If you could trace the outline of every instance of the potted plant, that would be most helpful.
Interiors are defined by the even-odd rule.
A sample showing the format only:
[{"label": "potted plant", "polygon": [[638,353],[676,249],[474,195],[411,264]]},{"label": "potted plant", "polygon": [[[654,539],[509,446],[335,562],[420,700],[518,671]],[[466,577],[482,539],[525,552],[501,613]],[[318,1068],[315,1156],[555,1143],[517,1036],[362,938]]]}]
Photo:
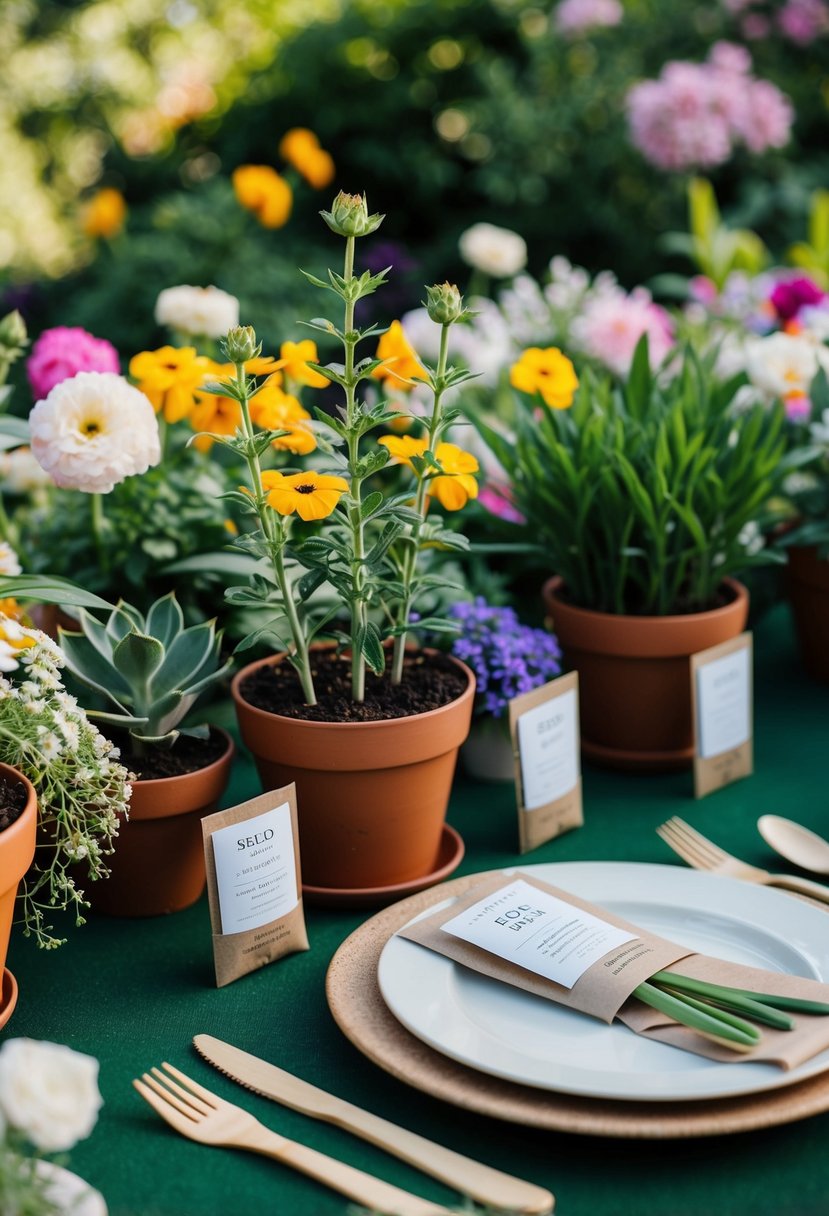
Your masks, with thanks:
[{"label": "potted plant", "polygon": [[649,366],[647,338],[640,340],[627,380],[618,386],[585,370],[577,389],[572,365],[558,350],[526,352],[512,370],[512,383],[520,388],[513,435],[508,436],[481,421],[480,429],[510,476],[516,503],[555,574],[544,587],[544,598],[567,665],[579,671],[583,751],[589,758],[618,767],[648,769],[684,767],[693,755],[689,655],[738,635],[746,625],[749,594],[734,576],[751,565],[776,558],[764,548],[757,524],[783,473],[782,409],[758,405],[740,410],[734,404],[743,376],[722,383],[713,376],[711,363],[687,349],[674,365],[655,376]]},{"label": "potted plant", "polygon": [[[246,459],[250,483],[237,497],[253,525],[236,543],[260,560],[263,573],[249,585],[228,589],[229,602],[269,606],[273,620],[244,639],[236,651],[266,642],[279,651],[241,669],[232,685],[242,738],[254,754],[265,789],[296,781],[303,876],[309,892],[363,892],[421,881],[435,872],[445,837],[444,822],[458,748],[469,731],[475,677],[454,657],[409,647],[413,610],[443,577],[422,569],[421,556],[426,549],[462,550],[466,542],[431,507],[458,510],[477,493],[476,460],[444,437],[457,412],[445,407],[444,393],[469,377],[447,363],[448,332],[465,313],[458,289],[448,283],[427,289],[429,313],[441,333],[437,367],[427,370],[407,344],[398,325],[355,327],[355,307],[382,284],[386,274],[354,273],[356,239],[376,230],[383,217],[369,215],[364,197],[339,194],[324,220],[345,242],[344,270],[310,282],[333,293],[345,310],[341,323],[317,317],[310,326],[343,346],[343,361],[310,365],[313,372],[336,385],[344,400],[329,413],[317,409],[314,427],[324,467],[301,472],[261,470],[260,457],[285,432],[254,428],[252,413],[259,387],[244,367],[260,350],[250,326],[230,331],[225,348],[236,374],[215,390],[240,402],[242,423],[236,435],[222,440]],[[390,377],[410,387],[417,376],[431,391],[432,409],[415,434],[387,434],[370,443],[370,433],[400,422],[400,412],[358,397],[359,385]],[[429,616],[416,623],[421,634],[453,628],[446,619]],[[378,356],[358,358],[357,346],[374,335],[381,338]],[[383,484],[378,475],[396,464],[394,480]]]},{"label": "potted plant", "polygon": [[220,662],[221,635],[212,620],[187,628],[173,591],[152,604],[146,616],[122,600],[102,622],[89,611],[102,601],[61,579],[20,576],[0,581],[4,588],[16,589],[18,596],[50,603],[70,603],[79,615],[80,633],[59,629],[59,640],[67,671],[89,691],[89,716],[108,725],[121,747],[121,755],[135,775],[129,809],[120,809],[117,847],[108,863],[108,882],[97,884],[87,893],[95,909],[111,915],[145,916],[180,910],[197,901],[206,883],[200,818],[215,808],[229,780],[234,744],[228,733],[218,728],[180,725],[199,695],[225,677],[233,661]]},{"label": "potted plant", "polygon": [[469,665],[476,677],[476,692],[473,721],[469,736],[460,751],[467,773],[480,780],[489,781],[514,781],[515,771],[513,748],[509,728],[508,707],[512,699],[545,683],[561,673],[561,653],[556,638],[550,631],[522,625],[514,609],[488,604],[481,596],[473,602],[458,602],[450,610],[450,619],[458,623],[460,632],[452,642],[452,653]]}]

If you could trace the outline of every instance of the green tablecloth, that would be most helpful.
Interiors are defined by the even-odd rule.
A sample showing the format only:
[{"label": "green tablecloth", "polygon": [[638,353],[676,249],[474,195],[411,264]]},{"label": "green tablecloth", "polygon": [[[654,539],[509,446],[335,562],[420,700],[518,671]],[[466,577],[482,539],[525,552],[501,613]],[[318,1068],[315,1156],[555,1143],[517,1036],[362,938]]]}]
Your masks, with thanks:
[{"label": "green tablecloth", "polygon": [[[14,936],[9,961],[22,987],[19,1005],[5,1033],[64,1042],[99,1058],[104,1107],[93,1135],[72,1153],[71,1167],[103,1191],[113,1216],[248,1216],[260,1212],[345,1216],[348,1201],[274,1163],[247,1154],[190,1144],[171,1131],[148,1109],[129,1084],[132,1078],[164,1058],[248,1109],[277,1130],[441,1203],[459,1202],[450,1190],[357,1139],[248,1094],[195,1057],[190,1036],[199,1031],[223,1037],[365,1107],[472,1156],[552,1188],[560,1216],[701,1216],[824,1216],[829,1210],[829,1114],[763,1132],[679,1142],[618,1142],[543,1132],[464,1113],[394,1080],[363,1057],[341,1034],[327,1008],[323,985],[329,960],[339,945],[370,913],[307,909],[311,951],[290,957],[219,991],[213,985],[209,916],[205,899],[183,914],[145,921],[93,919],[55,953],[38,952],[32,942]],[[761,812],[787,813],[829,834],[826,758],[829,745],[829,689],[808,682],[798,665],[787,609],[779,605],[756,628],[756,775],[695,805],[689,774],[634,776],[589,769],[585,773],[585,826],[535,851],[525,861],[630,860],[671,864],[675,859],[654,833],[655,826],[678,813],[749,861],[768,866],[771,858],[754,825]],[[515,811],[510,791],[458,779],[448,816],[467,842],[462,874],[517,862]],[[250,760],[240,757],[227,805],[259,790]]]}]

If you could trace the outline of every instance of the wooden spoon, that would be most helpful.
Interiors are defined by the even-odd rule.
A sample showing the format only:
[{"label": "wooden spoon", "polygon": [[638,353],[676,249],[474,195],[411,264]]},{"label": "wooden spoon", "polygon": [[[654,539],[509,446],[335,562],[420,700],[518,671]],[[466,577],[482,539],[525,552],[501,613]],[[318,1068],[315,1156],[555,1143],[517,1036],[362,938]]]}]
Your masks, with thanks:
[{"label": "wooden spoon", "polygon": [[760,817],[757,825],[760,833],[768,844],[783,857],[800,868],[821,875],[829,875],[829,841],[798,823],[779,816],[769,814]]}]

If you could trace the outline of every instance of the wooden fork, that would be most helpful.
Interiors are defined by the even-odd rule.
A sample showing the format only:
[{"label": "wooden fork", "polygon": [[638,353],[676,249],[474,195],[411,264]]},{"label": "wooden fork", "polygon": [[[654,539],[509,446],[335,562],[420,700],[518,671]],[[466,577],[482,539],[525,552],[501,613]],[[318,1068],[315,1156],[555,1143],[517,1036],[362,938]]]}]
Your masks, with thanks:
[{"label": "wooden fork", "polygon": [[744,862],[719,847],[676,815],[655,829],[659,836],[684,860],[694,868],[777,888],[806,897],[823,904],[829,904],[829,888],[803,877],[772,873]]},{"label": "wooden fork", "polygon": [[269,1129],[243,1109],[215,1095],[167,1063],[162,1063],[163,1071],[155,1068],[132,1082],[136,1089],[162,1119],[185,1137],[204,1144],[245,1149],[273,1158],[307,1175],[372,1210],[392,1216],[449,1216],[449,1209],[398,1188],[302,1144],[290,1140]]}]

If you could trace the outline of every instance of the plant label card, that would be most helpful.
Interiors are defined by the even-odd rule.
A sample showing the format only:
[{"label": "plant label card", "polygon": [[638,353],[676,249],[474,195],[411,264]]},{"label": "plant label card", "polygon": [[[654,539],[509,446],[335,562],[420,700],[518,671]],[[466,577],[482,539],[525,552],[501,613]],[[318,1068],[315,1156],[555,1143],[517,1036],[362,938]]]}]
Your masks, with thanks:
[{"label": "plant label card", "polygon": [[734,781],[750,775],[753,771],[752,708],[752,634],[746,631],[738,637],[691,656],[692,709],[695,734],[694,778],[695,796],[699,798]]},{"label": "plant label card", "polygon": [[511,700],[509,707],[510,729],[515,760],[520,852],[525,853],[583,823],[578,691],[578,675],[573,671]]},{"label": "plant label card", "polygon": [[237,806],[205,817],[202,821],[217,987],[289,953],[308,949],[301,894],[295,788],[293,784],[278,790],[270,791]]}]

